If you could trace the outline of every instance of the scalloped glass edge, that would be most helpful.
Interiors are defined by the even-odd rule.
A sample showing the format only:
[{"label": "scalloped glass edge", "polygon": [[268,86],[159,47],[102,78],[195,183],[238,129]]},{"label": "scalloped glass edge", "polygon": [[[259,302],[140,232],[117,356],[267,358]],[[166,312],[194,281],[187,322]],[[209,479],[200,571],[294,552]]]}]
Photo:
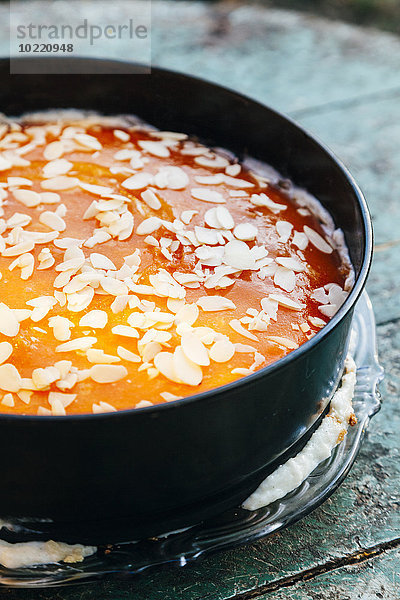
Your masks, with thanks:
[{"label": "scalloped glass edge", "polygon": [[303,484],[281,499],[259,510],[249,511],[239,508],[230,510],[215,518],[190,528],[166,536],[112,546],[108,549],[101,549],[94,555],[77,564],[62,563],[10,570],[0,566],[0,585],[9,587],[38,588],[88,582],[106,578],[126,578],[147,569],[166,564],[181,566],[218,551],[230,549],[265,537],[294,523],[315,509],[334,492],[347,475],[356,457],[370,420],[380,408],[382,400],[377,386],[383,377],[383,369],[379,363],[377,353],[375,320],[371,301],[364,291],[355,308],[352,326],[351,350],[357,366],[357,382],[353,404],[358,423],[350,429],[343,442],[336,447],[331,456],[317,467]]}]

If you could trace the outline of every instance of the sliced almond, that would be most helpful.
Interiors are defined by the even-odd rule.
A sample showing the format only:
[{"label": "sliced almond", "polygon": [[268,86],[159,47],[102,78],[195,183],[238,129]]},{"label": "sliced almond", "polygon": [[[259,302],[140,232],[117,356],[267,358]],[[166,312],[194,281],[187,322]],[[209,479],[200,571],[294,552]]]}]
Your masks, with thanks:
[{"label": "sliced almond", "polygon": [[181,339],[181,343],[182,349],[186,357],[194,363],[200,366],[208,366],[210,363],[208,352],[206,348],[197,336],[189,332],[183,335]]},{"label": "sliced almond", "polygon": [[248,246],[245,242],[238,240],[232,240],[225,245],[224,257],[223,258],[225,264],[232,267],[242,270],[253,269],[255,266],[255,261],[251,254]]},{"label": "sliced almond", "polygon": [[41,201],[41,195],[38,193],[31,190],[18,189],[13,191],[13,194],[16,199],[24,205],[29,208],[31,208],[39,205]]},{"label": "sliced almond", "polygon": [[4,395],[1,401],[1,404],[8,407],[12,407],[11,408],[15,406],[15,404],[13,396],[11,393],[8,393]]},{"label": "sliced almond", "polygon": [[13,346],[8,342],[0,342],[0,364],[4,363],[11,355],[13,351]]},{"label": "sliced almond", "polygon": [[229,322],[230,326],[233,330],[247,338],[258,342],[258,338],[253,334],[246,330],[240,322],[239,319],[234,319]]},{"label": "sliced almond", "polygon": [[198,200],[205,201],[203,202],[217,203],[221,204],[226,202],[223,196],[220,192],[208,189],[209,188],[192,188],[191,193],[192,197]]},{"label": "sliced almond", "polygon": [[149,217],[141,222],[136,229],[136,233],[139,235],[147,235],[155,232],[161,227],[162,223],[161,219],[157,217]]},{"label": "sliced almond", "polygon": [[322,252],[328,254],[332,253],[333,249],[331,245],[317,232],[313,229],[305,225],[303,229],[305,234],[313,246]]},{"label": "sliced almond", "polygon": [[120,361],[120,357],[107,354],[101,349],[91,348],[87,350],[86,355],[87,358],[90,363],[101,364],[109,364]]},{"label": "sliced almond", "polygon": [[153,180],[153,174],[146,172],[140,172],[142,173],[137,173],[133,175],[127,179],[123,181],[121,185],[126,189],[131,190],[136,190],[145,188],[150,185]]},{"label": "sliced almond", "polygon": [[292,340],[286,337],[280,336],[268,336],[268,340],[285,347],[289,349],[294,349],[298,348],[298,344]]},{"label": "sliced almond", "polygon": [[55,191],[63,191],[75,188],[79,185],[79,180],[76,178],[63,175],[44,180],[41,182],[41,186],[44,190]]},{"label": "sliced almond", "polygon": [[140,363],[142,358],[138,355],[132,352],[121,346],[117,346],[117,353],[119,357],[130,362],[136,363]]},{"label": "sliced almond", "polygon": [[293,310],[299,311],[306,307],[302,304],[288,297],[278,293],[274,293],[269,295],[269,299],[274,301],[278,303],[280,305]]},{"label": "sliced almond", "polygon": [[294,290],[296,283],[296,277],[294,271],[282,266],[278,266],[275,272],[274,277],[274,284],[280,287],[286,291],[290,292]]},{"label": "sliced almond", "polygon": [[234,356],[235,352],[235,345],[228,340],[219,340],[214,343],[209,352],[210,358],[214,361],[218,363],[222,363],[227,362]]},{"label": "sliced almond", "polygon": [[236,305],[229,299],[222,296],[213,296],[203,296],[199,298],[196,303],[203,311],[208,312],[213,312],[227,310],[232,310],[236,309]]},{"label": "sliced almond", "polygon": [[33,369],[32,374],[32,381],[35,388],[39,390],[48,388],[49,386],[60,378],[60,373],[58,369],[53,366],[49,366],[49,367]]},{"label": "sliced almond", "polygon": [[63,232],[66,228],[66,224],[64,220],[58,215],[54,212],[48,211],[44,211],[39,217],[39,221],[51,229],[56,231]]},{"label": "sliced almond", "polygon": [[225,158],[219,155],[210,156],[201,155],[199,156],[195,156],[194,161],[201,166],[212,168],[225,168],[229,165],[229,161]]},{"label": "sliced almond", "polygon": [[57,141],[59,140],[47,144],[43,152],[44,158],[47,160],[53,160],[61,157],[63,154],[65,150],[65,145],[63,141]]},{"label": "sliced almond", "polygon": [[152,190],[147,189],[141,193],[141,196],[142,200],[146,203],[148,207],[154,210],[159,210],[161,207],[161,203],[159,199],[156,195]]},{"label": "sliced almond", "polygon": [[287,242],[291,234],[293,227],[293,226],[290,222],[286,221],[277,221],[275,226],[278,234],[279,236],[279,241],[283,243]]},{"label": "sliced almond", "polygon": [[15,366],[9,363],[4,364],[0,365],[0,389],[1,389],[7,392],[18,392],[22,386],[22,382],[21,377],[18,371]]},{"label": "sliced almond", "polygon": [[189,359],[184,352],[181,346],[175,348],[173,356],[173,367],[175,372],[182,383],[193,386],[199,385],[203,378],[202,368]]},{"label": "sliced almond", "polygon": [[0,302],[0,333],[9,337],[13,337],[17,335],[19,331],[20,327],[19,322],[17,318],[12,309],[11,309],[4,303]]},{"label": "sliced almond", "polygon": [[70,394],[50,391],[48,395],[48,401],[51,406],[56,402],[59,402],[65,408],[69,406],[76,398],[78,394]]},{"label": "sliced almond", "polygon": [[293,236],[292,243],[293,245],[297,246],[300,250],[304,250],[307,246],[309,242],[309,240],[305,233],[301,232],[295,231]]},{"label": "sliced almond", "polygon": [[3,257],[10,257],[19,256],[22,254],[29,253],[34,247],[34,241],[28,240],[19,243],[13,246],[11,246],[2,252]]},{"label": "sliced almond", "polygon": [[97,138],[91,135],[84,133],[75,133],[74,138],[78,143],[87,148],[91,150],[97,151],[102,149],[102,145]]},{"label": "sliced almond", "polygon": [[91,310],[82,317],[79,322],[79,327],[87,327],[95,329],[103,329],[106,325],[108,321],[108,316],[106,311],[100,310]]},{"label": "sliced almond", "polygon": [[110,277],[104,277],[100,280],[101,288],[109,294],[115,296],[123,295],[127,295],[129,291],[127,285],[123,282],[117,279]]},{"label": "sliced almond", "polygon": [[239,240],[248,241],[252,241],[257,237],[258,231],[257,227],[256,227],[250,223],[239,223],[234,229],[233,233],[235,237]]},{"label": "sliced almond", "polygon": [[49,319],[49,326],[53,329],[53,333],[55,338],[60,341],[66,341],[70,339],[71,335],[70,327],[74,327],[74,324],[68,319],[64,317],[57,315]]},{"label": "sliced almond", "polygon": [[174,190],[178,190],[183,189],[189,184],[189,180],[188,176],[184,170],[180,167],[174,166],[164,166],[160,167],[157,173],[154,178],[154,183],[158,188],[162,189],[166,188]]},{"label": "sliced almond", "polygon": [[118,325],[113,327],[111,331],[115,335],[116,335],[133,338],[139,338],[139,334],[137,330],[135,328],[128,326],[122,325]]},{"label": "sliced almond", "polygon": [[56,347],[55,351],[58,352],[81,351],[86,351],[93,345],[97,342],[97,338],[92,336],[87,336],[85,337],[75,338]]},{"label": "sliced almond", "polygon": [[149,153],[160,158],[166,158],[170,156],[170,153],[166,145],[162,144],[161,142],[157,142],[153,141],[144,140],[137,143],[143,151],[144,150]]},{"label": "sliced almond", "polygon": [[43,168],[43,174],[45,178],[50,178],[55,177],[60,175],[64,175],[72,169],[73,165],[70,161],[60,158],[59,159],[55,159],[47,163]]},{"label": "sliced almond", "polygon": [[280,265],[295,272],[302,272],[306,270],[306,265],[297,259],[293,257],[278,257],[274,260]]},{"label": "sliced almond", "polygon": [[182,383],[182,382],[175,371],[174,367],[173,354],[168,352],[159,352],[154,358],[154,364],[161,374],[171,381],[178,383]]},{"label": "sliced almond", "polygon": [[120,380],[127,376],[128,372],[126,368],[121,365],[103,364],[101,365],[95,365],[91,367],[90,372],[90,378],[94,381],[98,383],[112,383]]},{"label": "sliced almond", "polygon": [[191,326],[195,323],[199,316],[199,310],[196,304],[186,304],[176,313],[175,322],[178,323],[183,322]]},{"label": "sliced almond", "polygon": [[118,129],[114,129],[113,131],[113,135],[118,139],[124,142],[128,142],[130,139],[130,134],[127,132],[123,130]]}]

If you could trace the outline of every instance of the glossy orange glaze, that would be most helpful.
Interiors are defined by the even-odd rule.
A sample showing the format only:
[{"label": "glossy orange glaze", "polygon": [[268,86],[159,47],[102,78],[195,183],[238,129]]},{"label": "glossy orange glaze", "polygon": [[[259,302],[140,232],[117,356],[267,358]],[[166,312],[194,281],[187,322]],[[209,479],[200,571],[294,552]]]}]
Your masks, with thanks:
[{"label": "glossy orange glaze", "polygon": [[[104,254],[113,261],[117,269],[122,267],[124,258],[139,248],[141,259],[138,284],[148,284],[150,275],[162,268],[170,272],[191,273],[197,261],[191,246],[185,252],[182,245],[167,259],[159,249],[145,243],[146,236],[136,234],[136,227],[147,217],[154,216],[172,222],[184,211],[193,209],[199,211],[185,228],[192,231],[196,225],[204,226],[204,215],[207,210],[220,205],[198,200],[191,196],[190,188],[202,188],[221,192],[226,200],[225,205],[236,223],[253,223],[258,229],[256,241],[246,242],[250,248],[256,244],[267,248],[269,258],[294,257],[306,265],[306,270],[296,274],[296,287],[289,293],[275,285],[271,274],[261,280],[257,271],[244,270],[233,275],[234,283],[225,289],[206,289],[202,282],[197,289],[186,288],[185,303],[194,303],[204,295],[218,295],[232,300],[237,308],[218,312],[201,311],[193,327],[208,327],[228,337],[231,342],[252,345],[260,354],[257,369],[286,355],[291,349],[270,339],[272,335],[287,338],[300,346],[321,328],[312,324],[309,317],[327,320],[318,309],[319,303],[310,297],[311,291],[329,283],[338,283],[342,288],[348,272],[336,250],[329,254],[323,253],[310,243],[302,253],[292,242],[292,235],[286,243],[281,242],[275,227],[277,221],[289,221],[298,232],[306,225],[323,235],[318,219],[310,214],[302,217],[290,194],[276,184],[261,184],[243,167],[237,177],[255,184],[244,197],[230,197],[229,190],[235,189],[226,184],[206,185],[197,183],[193,177],[224,173],[224,168],[202,167],[193,158],[180,152],[186,143],[183,139],[170,146],[169,158],[159,158],[140,149],[137,144],[138,140],[158,140],[145,129],[131,129],[128,143],[116,138],[111,127],[89,126],[86,132],[100,141],[103,149],[96,151],[74,149],[61,156],[74,164],[66,175],[87,183],[112,187],[115,192],[129,198],[128,208],[134,215],[135,224],[133,233],[124,241],[112,239],[91,249],[81,246],[87,258],[92,253]],[[54,382],[45,391],[34,391],[28,402],[23,402],[16,392],[12,392],[14,406],[10,407],[0,403],[0,412],[27,414],[36,414],[39,407],[51,409],[48,400],[48,390],[78,395],[66,409],[67,414],[92,412],[94,403],[105,401],[117,410],[131,408],[143,400],[156,404],[164,402],[161,393],[168,392],[178,397],[187,396],[226,384],[243,376],[232,372],[235,368],[249,368],[254,362],[254,352],[236,352],[229,361],[201,367],[203,375],[201,384],[193,386],[172,381],[156,371],[152,359],[144,370],[139,370],[141,363],[133,363],[122,359],[114,364],[126,366],[127,376],[113,383],[97,383],[89,377],[68,389],[60,390]],[[63,343],[55,338],[48,318],[58,315],[68,318],[74,325],[71,329],[71,339],[89,335],[97,338],[94,348],[102,349],[106,354],[117,356],[117,347],[121,346],[138,355],[138,339],[116,335],[110,330],[116,325],[126,325],[129,314],[143,311],[143,306],[125,309],[115,314],[109,308],[115,296],[95,293],[90,305],[81,312],[72,312],[56,303],[42,320],[34,322],[29,318],[21,322],[18,336],[12,337],[0,334],[0,341],[10,342],[14,349],[7,363],[15,365],[23,378],[31,378],[34,368],[53,366],[56,361],[67,360],[80,370],[88,370],[91,366],[84,351],[56,352],[56,347]],[[8,269],[15,258],[0,257],[0,300],[12,309],[32,309],[25,303],[31,299],[54,294],[55,267],[63,261],[64,251],[51,242],[34,247],[35,267],[32,275],[25,281],[20,278],[20,268]],[[191,180],[184,189],[176,190],[149,185],[163,205],[159,210],[150,209],[141,198],[142,189],[128,191],[121,184],[135,172],[156,173],[158,168],[166,165],[180,166]],[[83,240],[89,239],[98,223],[94,218],[83,220],[85,211],[98,196],[78,187],[58,192],[67,210],[65,217],[66,230],[60,233],[59,238],[71,237]],[[279,306],[276,320],[271,319],[266,331],[250,331],[258,340],[252,340],[233,330],[229,321],[245,317],[248,309],[261,310],[260,301],[271,293],[279,293],[304,305],[301,310],[293,310]],[[22,155],[31,164],[24,166],[13,166],[0,172],[0,181],[6,184],[8,177],[23,177],[33,181],[32,186],[20,186],[42,194],[43,168],[47,161],[42,153],[47,145],[41,144]],[[3,204],[5,221],[18,212],[33,218],[24,230],[50,232],[50,228],[37,221],[41,212],[57,210],[58,204],[28,208],[14,198],[11,190]],[[121,149],[139,149],[145,160],[145,166],[133,172],[111,173],[110,167],[130,168],[129,161],[116,160],[114,154]],[[82,316],[95,308],[108,312],[108,322],[104,329],[93,329],[78,325]],[[254,206],[249,200],[249,195],[264,193],[275,202],[288,207],[277,215],[267,208]],[[49,247],[56,263],[48,269],[38,270],[38,256],[43,247]],[[143,295],[130,291],[128,295],[152,302],[164,312],[168,312],[167,299],[151,295]],[[181,341],[174,324],[167,329],[173,336],[162,350],[171,352]],[[22,130],[28,139],[9,143],[17,148],[29,142],[34,129],[25,126]],[[175,234],[162,227],[151,236],[177,239]],[[46,135],[46,144],[61,138],[56,129],[49,128]],[[1,151],[8,149],[3,137]],[[10,229],[2,233],[5,240]],[[146,331],[138,329],[140,338]]]}]

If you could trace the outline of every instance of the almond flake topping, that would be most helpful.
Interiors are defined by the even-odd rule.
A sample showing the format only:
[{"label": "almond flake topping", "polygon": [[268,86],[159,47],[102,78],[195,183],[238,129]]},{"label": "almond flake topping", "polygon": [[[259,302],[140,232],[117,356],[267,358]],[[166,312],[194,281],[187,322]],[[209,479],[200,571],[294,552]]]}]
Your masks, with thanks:
[{"label": "almond flake topping", "polygon": [[285,347],[289,349],[294,349],[298,348],[298,344],[292,340],[288,338],[279,336],[268,336],[268,340],[269,340],[277,344]]},{"label": "almond flake topping", "polygon": [[225,245],[224,257],[223,258],[225,264],[232,267],[242,270],[253,269],[255,266],[255,261],[248,246],[245,242],[238,240],[232,240]]},{"label": "almond flake topping", "polygon": [[150,185],[153,179],[153,174],[145,172],[140,172],[142,173],[137,173],[133,175],[121,183],[121,186],[129,190],[137,190],[142,189]]},{"label": "almond flake topping", "polygon": [[287,242],[291,234],[293,228],[292,224],[286,221],[277,221],[276,224],[276,229],[279,236],[279,241],[283,243]]},{"label": "almond flake topping", "polygon": [[0,342],[0,364],[4,363],[11,355],[13,351],[13,346],[8,342]]},{"label": "almond flake topping", "polygon": [[61,232],[66,229],[66,224],[64,220],[60,216],[54,212],[49,211],[45,211],[39,216],[39,221],[51,229]]},{"label": "almond flake topping", "polygon": [[63,191],[73,189],[79,185],[79,181],[77,178],[64,175],[59,176],[50,178],[42,181],[41,186],[44,190],[57,191]]},{"label": "almond flake topping", "polygon": [[191,194],[193,198],[206,202],[215,203],[224,203],[226,202],[222,194],[218,191],[210,190],[207,188],[191,188]]},{"label": "almond flake topping", "polygon": [[302,272],[306,270],[306,265],[297,259],[293,257],[278,257],[274,260],[280,265],[295,272]]},{"label": "almond flake topping", "polygon": [[55,159],[47,163],[43,168],[43,177],[48,178],[56,177],[60,175],[64,175],[69,172],[73,168],[73,164],[67,160],[61,158],[59,159]]},{"label": "almond flake topping", "polygon": [[[111,139],[94,118],[73,118],[69,121],[0,127],[0,171],[12,169],[0,183],[0,255],[3,263],[0,281],[11,286],[3,298],[12,298],[11,283],[16,283],[15,303],[26,302],[27,308],[12,309],[0,302],[0,332],[12,342],[0,341],[0,405],[18,412],[23,402],[27,413],[60,416],[83,410],[77,403],[90,397],[87,409],[96,415],[117,410],[113,404],[103,400],[97,384],[124,383],[114,386],[119,408],[128,402],[128,387],[143,389],[143,398],[135,407],[153,406],[152,389],[156,389],[156,398],[171,401],[190,393],[190,389],[219,379],[228,364],[227,379],[250,375],[272,359],[278,345],[283,355],[298,347],[296,339],[309,339],[338,311],[352,287],[351,273],[342,285],[324,282],[324,272],[319,272],[315,253],[304,252],[312,246],[327,255],[345,246],[343,235],[323,213],[312,211],[316,200],[292,186],[281,192],[277,174],[267,167],[263,175],[257,175],[257,161],[247,160],[242,166],[229,151],[208,148],[177,132],[159,132],[143,125],[127,125],[128,130],[118,129],[116,118],[109,122]],[[20,358],[18,348],[26,337],[36,353],[39,364],[24,378],[8,360]],[[39,392],[45,399],[37,409],[31,397]],[[26,159],[34,150],[43,161],[38,163]],[[309,301],[314,315],[318,309],[322,318],[308,316]],[[332,259],[320,257],[322,267]],[[316,223],[314,230],[303,223]],[[290,222],[294,214],[297,229]]]},{"label": "almond flake topping", "polygon": [[51,384],[60,379],[60,373],[58,369],[53,366],[48,367],[34,369],[32,372],[32,381],[36,389],[40,390],[48,388]]},{"label": "almond flake topping", "polygon": [[256,227],[249,223],[241,223],[236,226],[233,232],[235,237],[240,240],[247,241],[254,240],[257,236],[258,231]]},{"label": "almond flake topping", "polygon": [[118,139],[124,142],[126,142],[130,140],[130,134],[127,132],[122,130],[116,129],[113,130],[113,135]]},{"label": "almond flake topping", "polygon": [[22,381],[19,373],[15,366],[9,363],[5,363],[0,365],[0,389],[9,392],[17,392],[21,389],[22,385]]},{"label": "almond flake topping", "polygon": [[27,207],[30,208],[37,206],[41,203],[41,195],[38,193],[31,190],[19,189],[13,191],[13,194],[16,199]]},{"label": "almond flake topping", "polygon": [[234,319],[229,322],[230,327],[235,331],[241,335],[255,341],[258,341],[258,338],[253,334],[246,330],[242,325],[238,319]]},{"label": "almond flake topping", "polygon": [[287,205],[280,204],[275,202],[271,199],[264,193],[259,194],[251,194],[250,200],[252,204],[258,207],[265,207],[271,210],[274,214],[278,214],[279,212],[287,209]]},{"label": "almond flake topping", "polygon": [[110,412],[116,412],[116,409],[110,404],[106,402],[100,400],[99,404],[93,403],[92,407],[92,411],[94,414],[98,414]]},{"label": "almond flake topping", "polygon": [[170,151],[169,153],[168,147],[160,142],[150,141],[144,140],[146,141],[139,141],[138,143],[141,148],[150,154],[161,158],[165,158],[170,156]]},{"label": "almond flake topping", "polygon": [[51,309],[57,302],[55,298],[51,296],[40,296],[42,297],[35,298],[26,302],[27,305],[33,307],[33,310],[30,316],[31,320],[35,322],[41,321],[48,313]]},{"label": "almond flake topping", "polygon": [[213,296],[203,296],[198,299],[196,303],[203,311],[208,312],[221,311],[228,310],[232,310],[236,309],[236,305],[229,299],[222,296]]},{"label": "almond flake topping", "polygon": [[97,151],[102,149],[102,145],[101,144],[97,139],[96,137],[89,135],[85,133],[77,133],[74,135],[74,139],[80,144],[88,149]]},{"label": "almond flake topping", "polygon": [[140,223],[136,229],[136,233],[139,235],[147,235],[155,232],[161,227],[162,223],[161,219],[157,217],[149,217]]},{"label": "almond flake topping", "polygon": [[117,348],[117,352],[118,356],[124,360],[126,360],[129,362],[137,363],[141,362],[141,357],[136,354],[128,350],[122,346],[118,346]]},{"label": "almond flake topping", "polygon": [[98,383],[112,383],[124,378],[129,374],[125,366],[120,365],[104,364],[99,364],[91,367],[90,372],[90,378],[94,381]]},{"label": "almond flake topping", "polygon": [[70,405],[76,398],[78,394],[70,394],[58,392],[55,392],[51,391],[48,395],[48,401],[51,407],[52,405],[56,403],[61,403],[61,404],[64,408],[64,409]]},{"label": "almond flake topping", "polygon": [[63,154],[65,150],[65,146],[63,141],[56,141],[49,143],[45,148],[43,154],[45,159],[48,160],[52,160],[60,158]]},{"label": "almond flake topping", "polygon": [[31,251],[34,247],[34,241],[29,240],[18,243],[15,245],[8,248],[2,252],[2,256],[9,257],[19,256],[20,255]]},{"label": "almond flake topping", "polygon": [[203,378],[203,375],[201,367],[188,358],[184,352],[182,346],[177,346],[174,352],[172,361],[174,370],[181,382],[187,385],[196,386],[200,384]]},{"label": "almond flake topping", "polygon": [[229,161],[225,158],[221,156],[217,155],[211,155],[210,157],[203,155],[195,156],[194,160],[197,164],[204,167],[213,168],[224,168],[229,165]]},{"label": "almond flake topping", "polygon": [[14,399],[11,393],[8,393],[4,395],[1,401],[1,404],[8,407],[14,407],[15,405]]},{"label": "almond flake topping", "polygon": [[318,233],[313,229],[305,225],[303,229],[305,234],[313,246],[322,252],[328,254],[332,253],[333,249],[331,245]]},{"label": "almond flake topping", "polygon": [[232,358],[235,353],[235,345],[228,340],[217,340],[210,350],[210,358],[214,361],[219,363],[228,362]]},{"label": "almond flake topping", "polygon": [[189,178],[185,171],[181,167],[173,166],[160,167],[160,168],[154,178],[154,183],[158,188],[162,189],[166,188],[174,190],[178,190],[183,189],[189,184]]},{"label": "almond flake topping", "polygon": [[286,291],[290,292],[294,290],[296,283],[296,277],[294,271],[282,266],[278,266],[275,272],[274,277],[274,284],[280,287]]},{"label": "almond flake topping", "polygon": [[49,318],[49,326],[53,329],[53,333],[55,338],[60,341],[66,341],[70,339],[71,335],[70,327],[74,327],[74,324],[68,319],[59,315]]},{"label": "almond flake topping", "polygon": [[188,225],[192,219],[198,212],[197,210],[186,210],[181,213],[181,218],[182,222]]},{"label": "almond flake topping", "polygon": [[89,348],[86,353],[87,358],[90,363],[101,364],[108,364],[120,361],[120,357],[107,354],[101,349]]},{"label": "almond flake topping", "polygon": [[275,301],[276,302],[280,305],[285,307],[286,308],[298,311],[302,310],[305,306],[284,295],[276,293],[274,293],[269,295],[269,300]]},{"label": "almond flake topping", "polygon": [[102,254],[96,253],[91,253],[89,257],[90,261],[92,265],[95,269],[114,270],[116,270],[116,267],[112,261],[106,256]]},{"label": "almond flake topping", "polygon": [[112,332],[115,336],[116,335],[133,338],[139,338],[139,334],[137,330],[134,328],[129,326],[121,325],[117,325],[112,328]]},{"label": "almond flake topping", "polygon": [[108,316],[106,311],[100,310],[91,310],[82,317],[79,322],[79,327],[87,327],[95,329],[103,329],[106,325],[108,321]]},{"label": "almond flake topping", "polygon": [[154,358],[154,362],[155,366],[162,375],[168,379],[174,382],[178,383],[182,383],[175,371],[173,360],[173,354],[168,352],[159,352]]},{"label": "almond flake topping", "polygon": [[32,186],[33,182],[29,179],[22,177],[9,177],[8,176],[7,181],[9,187],[17,187]]},{"label": "almond flake topping", "polygon": [[148,207],[154,210],[159,210],[161,207],[161,202],[153,191],[149,189],[148,189],[141,193],[141,197],[143,201],[147,204]]},{"label": "almond flake topping", "polygon": [[0,302],[0,333],[9,337],[13,337],[17,335],[19,331],[20,327],[19,322],[16,316],[12,310],[4,303]]},{"label": "almond flake topping", "polygon": [[56,352],[82,351],[86,351],[93,345],[98,341],[96,337],[87,336],[85,337],[75,338],[56,347]]},{"label": "almond flake topping", "polygon": [[189,332],[182,336],[181,341],[182,350],[187,358],[196,364],[200,366],[208,366],[210,363],[210,361],[207,349],[196,335]]}]

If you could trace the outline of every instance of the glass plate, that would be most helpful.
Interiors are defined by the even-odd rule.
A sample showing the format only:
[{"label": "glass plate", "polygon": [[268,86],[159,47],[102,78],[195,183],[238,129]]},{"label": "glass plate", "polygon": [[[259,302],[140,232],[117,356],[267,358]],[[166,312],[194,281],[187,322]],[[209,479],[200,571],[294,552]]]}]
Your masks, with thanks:
[{"label": "glass plate", "polygon": [[10,570],[0,566],[0,584],[5,586],[22,587],[43,587],[92,581],[108,577],[126,577],[149,568],[169,563],[183,566],[187,563],[214,552],[253,542],[296,522],[316,508],[334,492],[348,473],[356,457],[365,431],[371,418],[380,409],[380,396],[377,385],[383,376],[383,370],[377,359],[375,321],[371,303],[365,291],[355,307],[351,345],[357,368],[357,384],[353,404],[357,419],[357,425],[351,428],[342,443],[335,448],[330,458],[319,465],[302,485],[283,498],[262,509],[250,512],[239,508],[227,511],[217,517],[190,528],[161,537],[107,547],[100,547],[96,554],[75,565],[62,563]]}]

